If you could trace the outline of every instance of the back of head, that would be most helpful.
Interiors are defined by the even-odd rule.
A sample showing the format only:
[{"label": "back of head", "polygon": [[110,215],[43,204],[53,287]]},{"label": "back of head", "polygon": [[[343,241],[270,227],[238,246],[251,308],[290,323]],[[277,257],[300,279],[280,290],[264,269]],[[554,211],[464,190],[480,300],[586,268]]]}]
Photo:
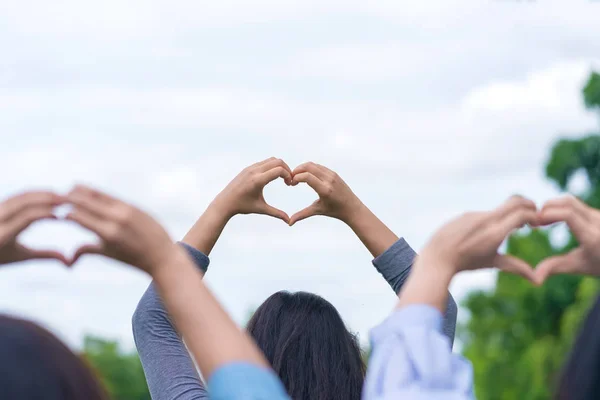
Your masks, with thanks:
[{"label": "back of head", "polygon": [[563,373],[555,399],[564,400],[587,400],[598,399],[600,395],[600,295],[588,314],[577,339],[571,351],[569,359],[564,368]]},{"label": "back of head", "polygon": [[71,351],[59,340],[48,331],[31,322],[4,316],[0,316],[0,392],[2,398],[25,400],[106,400],[107,398],[101,386],[85,363]]},{"label": "back of head", "polygon": [[335,307],[324,299],[314,294],[303,292],[290,293],[283,291],[272,295],[259,307],[247,325],[247,329],[282,381],[293,400],[359,400],[364,380],[365,366],[362,360],[360,347],[357,338],[349,332]]}]

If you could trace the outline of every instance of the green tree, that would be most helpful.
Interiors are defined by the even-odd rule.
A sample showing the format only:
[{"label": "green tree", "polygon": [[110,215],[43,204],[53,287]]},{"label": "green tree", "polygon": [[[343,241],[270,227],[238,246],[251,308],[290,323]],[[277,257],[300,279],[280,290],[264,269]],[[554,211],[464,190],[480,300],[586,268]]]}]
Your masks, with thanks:
[{"label": "green tree", "polygon": [[[549,399],[559,376],[561,366],[577,333],[580,324],[596,295],[600,287],[595,279],[572,276],[552,276],[540,289],[511,274],[499,273],[495,289],[490,292],[473,292],[463,303],[470,313],[470,319],[459,331],[459,335],[464,344],[464,354],[473,362],[475,373],[475,386],[477,398],[481,400],[520,399]],[[590,205],[600,209],[600,134],[591,134],[578,140],[564,139],[555,143],[546,167],[546,176],[562,190],[566,190],[576,173],[583,172],[590,186],[582,198]],[[526,234],[515,235],[509,238],[507,252],[523,259],[533,266],[549,256],[565,253],[578,245],[572,234],[565,246],[556,246],[550,239],[551,230],[533,230]],[[589,110],[600,110],[600,75],[593,72],[583,91],[584,101]]]},{"label": "green tree", "polygon": [[149,400],[151,399],[147,386],[144,373],[137,352],[126,353],[121,350],[117,342],[90,336],[86,336],[84,340],[84,347],[83,356],[97,373],[110,395],[112,400]]}]

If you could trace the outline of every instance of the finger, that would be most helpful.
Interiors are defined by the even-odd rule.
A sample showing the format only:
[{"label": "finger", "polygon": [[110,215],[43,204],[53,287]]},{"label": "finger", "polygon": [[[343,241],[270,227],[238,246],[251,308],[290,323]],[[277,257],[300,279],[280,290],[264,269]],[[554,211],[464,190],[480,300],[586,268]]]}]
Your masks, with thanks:
[{"label": "finger", "polygon": [[572,207],[557,206],[555,207],[550,207],[544,208],[538,217],[540,225],[548,225],[559,222],[566,222],[569,227],[576,237],[579,239],[584,235],[588,228],[587,221],[578,213],[574,211]]},{"label": "finger", "polygon": [[503,271],[518,275],[526,279],[535,284],[539,284],[534,271],[529,264],[522,260],[512,256],[498,254],[494,261],[494,266],[499,269]]},{"label": "finger", "polygon": [[15,237],[36,221],[47,220],[56,219],[56,217],[53,213],[51,208],[43,208],[38,208],[27,210],[16,215],[6,222],[6,233],[10,236]]},{"label": "finger", "polygon": [[310,173],[318,178],[322,180],[327,178],[330,174],[328,172],[334,173],[333,172],[324,167],[319,165],[312,162],[309,162],[302,164],[297,167],[292,171],[292,175],[295,176],[299,174],[306,173]]},{"label": "finger", "polygon": [[501,206],[497,208],[495,213],[499,218],[503,218],[512,213],[516,210],[521,209],[527,209],[535,211],[537,210],[536,204],[532,201],[522,196],[518,195],[514,195],[505,201]]},{"label": "finger", "polygon": [[312,216],[319,215],[318,202],[316,202],[311,205],[300,211],[291,216],[289,220],[289,225],[292,226],[296,223]]},{"label": "finger", "polygon": [[261,211],[262,214],[271,216],[282,220],[286,223],[289,223],[290,219],[290,217],[283,211],[267,204],[266,203]]},{"label": "finger", "polygon": [[532,226],[538,225],[539,215],[535,209],[531,209],[529,207],[525,208],[520,208],[514,210],[510,213],[506,215],[501,219],[497,225],[497,227],[499,230],[499,234],[504,237],[508,236],[513,230],[519,229],[528,224]]},{"label": "finger", "polygon": [[95,233],[102,238],[110,237],[111,229],[111,224],[105,220],[92,213],[85,211],[87,210],[76,208],[65,217],[66,220],[72,221],[89,230]]},{"label": "finger", "polygon": [[107,218],[109,213],[110,204],[88,193],[81,191],[73,191],[68,194],[67,198],[70,203],[76,207],[81,210],[85,210],[85,212],[93,215],[98,218]]},{"label": "finger", "polygon": [[13,197],[0,204],[0,220],[7,220],[18,214],[24,210],[31,207],[50,207],[52,208],[65,203],[67,201],[64,197],[48,191],[37,191],[35,192],[28,192]]},{"label": "finger", "polygon": [[[563,255],[559,255],[548,258],[541,262],[537,267],[535,271],[536,277],[540,283],[546,280],[549,276],[559,274],[592,274],[588,267],[584,252],[582,248],[577,248]],[[594,275],[598,275],[596,272]]]},{"label": "finger", "polygon": [[326,189],[325,183],[310,172],[304,172],[293,176],[292,181],[292,185],[294,186],[301,182],[307,183],[310,187],[314,189],[318,194],[324,193]]},{"label": "finger", "polygon": [[56,251],[48,250],[39,250],[33,249],[23,246],[21,246],[20,252],[22,255],[21,261],[25,261],[30,260],[53,259],[59,261],[67,266],[71,265],[70,261],[61,253]]},{"label": "finger", "polygon": [[271,157],[253,164],[248,167],[250,169],[255,168],[270,161],[278,159],[275,157]]},{"label": "finger", "polygon": [[566,207],[572,207],[576,211],[582,214],[586,214],[586,212],[589,207],[582,201],[578,197],[570,195],[565,196],[550,200],[545,203],[543,208]]},{"label": "finger", "polygon": [[69,262],[70,265],[74,265],[82,256],[89,254],[105,255],[105,250],[103,244],[87,244],[89,245],[84,245],[78,248]]},{"label": "finger", "polygon": [[69,195],[77,194],[82,196],[91,198],[103,203],[112,204],[120,202],[109,195],[98,190],[82,184],[78,184],[70,191]]},{"label": "finger", "polygon": [[273,181],[279,177],[283,178],[287,185],[292,183],[292,177],[290,172],[284,168],[280,166],[278,166],[261,174],[259,178],[260,182],[263,186]]},{"label": "finger", "polygon": [[265,172],[276,167],[282,167],[291,173],[292,172],[289,166],[282,159],[278,159],[276,158],[271,160],[270,160],[259,166],[258,169],[261,172]]}]

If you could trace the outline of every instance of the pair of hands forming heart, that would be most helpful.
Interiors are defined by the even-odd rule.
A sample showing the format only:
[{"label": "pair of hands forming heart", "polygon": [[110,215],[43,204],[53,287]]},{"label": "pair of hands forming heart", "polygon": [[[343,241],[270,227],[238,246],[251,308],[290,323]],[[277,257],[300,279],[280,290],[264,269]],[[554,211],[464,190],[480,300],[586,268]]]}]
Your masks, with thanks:
[{"label": "pair of hands forming heart", "polygon": [[[216,198],[215,202],[226,216],[230,218],[237,214],[262,214],[272,216],[280,219],[292,226],[297,222],[312,216],[321,215],[339,219],[345,222],[352,218],[353,211],[362,204],[346,183],[334,172],[324,166],[310,162],[302,164],[293,170],[281,159],[270,158],[245,168]],[[263,193],[264,186],[278,178],[283,178],[287,186],[295,186],[301,182],[307,183],[318,195],[319,199],[309,206],[289,217],[285,212],[268,204],[264,198]]]},{"label": "pair of hands forming heart", "polygon": [[[600,211],[588,206],[577,198],[571,196],[548,201],[540,211],[533,202],[519,196],[513,196],[497,209],[489,212],[467,213],[445,225],[437,231],[420,256],[428,264],[445,265],[452,274],[465,270],[470,270],[493,266],[505,271],[521,275],[535,284],[542,284],[550,275],[561,274],[576,274],[600,276]],[[566,254],[551,257],[541,262],[535,270],[522,260],[511,256],[498,254],[497,249],[506,238],[515,230],[527,224],[533,227],[546,226],[558,222],[565,222],[579,243],[579,247]]]},{"label": "pair of hands forming heart", "polygon": [[[82,186],[76,186],[68,195],[64,196],[48,191],[29,192],[10,198],[0,204],[0,264],[4,264],[37,259],[56,259],[69,267],[85,254],[100,254],[132,265],[152,274],[153,270],[179,250],[174,244],[165,229],[149,215],[128,204],[96,190]],[[66,218],[95,233],[101,240],[99,244],[85,245],[79,248],[71,259],[58,252],[47,250],[34,250],[19,243],[16,237],[36,221],[57,219],[53,212],[55,207],[69,203],[73,208]]]}]

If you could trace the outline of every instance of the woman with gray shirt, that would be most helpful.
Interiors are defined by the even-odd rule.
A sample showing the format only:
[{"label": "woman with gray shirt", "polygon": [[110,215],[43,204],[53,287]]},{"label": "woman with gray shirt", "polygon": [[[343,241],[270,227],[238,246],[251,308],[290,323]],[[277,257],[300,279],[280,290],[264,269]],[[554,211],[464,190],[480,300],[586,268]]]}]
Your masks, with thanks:
[{"label": "woman with gray shirt", "polygon": [[[366,207],[336,173],[318,164],[308,163],[301,165],[292,171],[283,160],[271,158],[246,168],[218,195],[180,243],[186,249],[202,272],[206,272],[209,262],[209,255],[228,221],[237,214],[263,214],[278,218],[291,225],[315,214],[339,219],[350,227],[374,257],[373,264],[391,286],[395,293],[399,292],[409,273],[416,254],[404,239],[399,238]],[[282,381],[292,400],[359,400],[364,382],[365,368],[357,338],[346,329],[340,316],[332,305],[320,296],[304,292],[291,293],[282,291],[271,296],[259,307],[248,324],[247,330]],[[174,326],[153,284],[152,283],[141,299],[133,317],[133,329],[135,341],[153,400],[193,400],[208,399],[209,395],[181,338]],[[286,184],[294,186],[301,182],[307,183],[320,196],[316,202],[289,218],[284,212],[267,204],[263,196],[263,190],[266,185],[281,176]],[[454,337],[457,307],[450,295],[444,322],[444,330],[451,347]]]}]

